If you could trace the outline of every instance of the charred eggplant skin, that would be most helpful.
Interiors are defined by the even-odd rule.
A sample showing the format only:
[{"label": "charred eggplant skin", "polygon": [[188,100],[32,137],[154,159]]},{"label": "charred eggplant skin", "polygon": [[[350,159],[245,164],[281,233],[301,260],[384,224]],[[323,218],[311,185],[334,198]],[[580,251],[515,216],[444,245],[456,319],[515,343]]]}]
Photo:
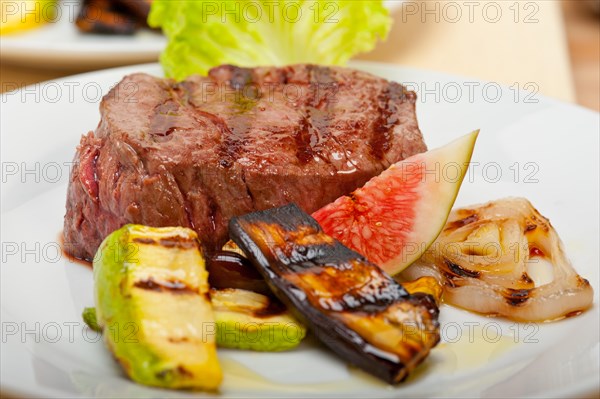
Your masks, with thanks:
[{"label": "charred eggplant skin", "polygon": [[272,295],[271,291],[262,276],[256,271],[254,267],[245,257],[238,253],[230,251],[218,251],[207,258],[206,266],[209,273],[209,283],[212,288],[222,289],[231,288],[246,290],[256,292],[265,295]]},{"label": "charred eggplant skin", "polygon": [[438,308],[430,295],[411,295],[398,283],[377,266],[324,233],[316,221],[294,204],[286,206],[253,213],[231,219],[229,227],[230,237],[240,247],[266,280],[272,290],[313,332],[322,342],[347,361],[391,384],[398,383],[405,379],[411,370],[427,356],[430,350],[439,340]]}]

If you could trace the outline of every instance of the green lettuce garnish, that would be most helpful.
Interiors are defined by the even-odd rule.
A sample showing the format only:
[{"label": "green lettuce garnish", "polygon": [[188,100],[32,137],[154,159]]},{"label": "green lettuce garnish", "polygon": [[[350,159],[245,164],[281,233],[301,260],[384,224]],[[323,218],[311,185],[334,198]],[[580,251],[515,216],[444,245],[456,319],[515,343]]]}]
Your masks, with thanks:
[{"label": "green lettuce garnish", "polygon": [[378,38],[385,39],[391,26],[391,19],[381,0],[206,0],[154,0],[148,20],[151,27],[161,28],[168,39],[168,44],[160,59],[167,76],[180,80],[192,74],[206,74],[210,68],[223,64],[230,64],[249,67],[271,65],[278,66],[299,63],[312,63],[326,65],[343,65],[355,54],[372,50]]}]

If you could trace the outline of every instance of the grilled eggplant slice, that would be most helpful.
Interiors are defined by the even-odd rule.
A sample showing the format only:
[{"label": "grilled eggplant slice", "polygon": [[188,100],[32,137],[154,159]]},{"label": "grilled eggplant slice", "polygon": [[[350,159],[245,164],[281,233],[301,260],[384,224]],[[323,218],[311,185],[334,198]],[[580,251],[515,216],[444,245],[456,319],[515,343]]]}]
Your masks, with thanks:
[{"label": "grilled eggplant slice", "polygon": [[377,266],[324,233],[317,222],[295,205],[291,205],[249,214],[231,220],[229,226],[230,236],[248,257],[267,281],[273,291],[314,333],[319,339],[347,361],[391,384],[400,383],[424,359],[439,340],[438,309],[434,299],[428,294],[411,295],[398,283]]},{"label": "grilled eggplant slice", "polygon": [[254,292],[241,289],[228,288],[219,290],[211,288],[211,298],[217,324],[217,345],[223,347],[261,351],[282,351],[292,349],[297,346],[306,335],[306,328],[294,318],[281,302],[273,298]]},{"label": "grilled eggplant slice", "polygon": [[168,388],[216,389],[221,381],[222,375],[216,352],[216,326],[210,299],[206,272],[196,233],[187,228],[154,228],[137,225],[127,225],[108,236],[101,245],[94,260],[95,295],[97,322],[102,329],[105,341],[130,378],[139,383]]},{"label": "grilled eggplant slice", "polygon": [[213,288],[221,289],[228,288],[236,288],[244,290],[253,291],[265,295],[272,295],[265,280],[256,270],[246,257],[237,252],[229,251],[218,251],[207,258],[206,266],[209,274],[209,285]]}]

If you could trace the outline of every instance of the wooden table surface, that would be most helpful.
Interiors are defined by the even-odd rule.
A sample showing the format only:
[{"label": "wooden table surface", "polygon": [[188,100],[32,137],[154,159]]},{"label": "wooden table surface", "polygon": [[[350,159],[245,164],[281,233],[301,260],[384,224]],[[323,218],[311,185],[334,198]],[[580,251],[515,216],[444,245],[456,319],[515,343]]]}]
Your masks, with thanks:
[{"label": "wooden table surface", "polygon": [[[567,37],[570,50],[577,102],[581,105],[600,112],[600,0],[567,0],[562,1]],[[596,13],[591,7],[594,1],[596,5]]]},{"label": "wooden table surface", "polygon": [[[457,2],[444,0],[424,2],[418,1],[405,1],[393,11],[394,25],[387,41],[379,44],[373,52],[359,56],[358,58],[451,73],[523,88],[533,88],[542,94],[568,101],[574,101],[575,97],[561,8],[559,1],[530,1],[525,3],[508,1]],[[66,71],[42,69],[43,65],[12,65],[2,60],[0,70],[0,86],[3,91],[15,87],[73,74],[73,70]]]},{"label": "wooden table surface", "polygon": [[395,22],[388,41],[379,46],[375,51],[360,58],[389,62],[419,68],[441,71],[500,83],[511,86],[517,84],[520,89],[531,83],[538,87],[541,94],[567,101],[574,101],[575,97],[561,8],[559,0],[528,2],[504,1],[487,1],[471,2],[439,1],[428,2],[406,1],[394,15]]}]

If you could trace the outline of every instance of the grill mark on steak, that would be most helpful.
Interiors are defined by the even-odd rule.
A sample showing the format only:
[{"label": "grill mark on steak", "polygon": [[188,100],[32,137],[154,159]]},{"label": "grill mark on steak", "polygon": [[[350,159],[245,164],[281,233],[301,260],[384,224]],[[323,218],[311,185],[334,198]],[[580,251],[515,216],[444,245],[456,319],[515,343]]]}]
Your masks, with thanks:
[{"label": "grill mark on steak", "polygon": [[243,169],[242,169],[240,177],[245,187],[247,196],[248,196],[251,202],[252,207],[254,208],[255,204],[255,202],[254,195],[253,195],[247,182],[246,181],[246,171]]},{"label": "grill mark on steak", "polygon": [[224,137],[219,150],[220,153],[229,158],[228,166],[230,166],[235,162],[246,142],[246,138],[248,131],[252,128],[251,117],[260,97],[260,92],[253,84],[254,80],[252,70],[247,68],[231,67],[231,76],[228,82],[229,86],[235,90],[234,96],[234,113],[229,114],[225,122],[227,126],[229,134]]},{"label": "grill mark on steak", "polygon": [[328,135],[329,123],[327,112],[319,109],[319,106],[326,107],[330,104],[327,95],[321,96],[321,85],[332,81],[331,76],[329,71],[324,71],[326,68],[310,65],[308,67],[309,79],[307,87],[308,93],[304,100],[305,115],[296,131],[294,137],[296,145],[296,155],[301,164],[305,164],[316,158],[322,159],[326,163],[330,164],[329,160],[322,153],[318,145],[323,141],[322,137]]},{"label": "grill mark on steak", "polygon": [[310,112],[300,121],[300,125],[296,129],[294,136],[296,147],[296,156],[301,164],[306,164],[310,161],[315,157],[315,153],[313,151],[312,138],[314,129],[312,129],[310,118]]},{"label": "grill mark on steak", "polygon": [[[309,108],[314,122],[313,123],[322,134],[325,139],[331,139],[336,145],[340,149],[340,153],[344,158],[346,166],[352,165],[355,171],[359,169],[355,161],[350,158],[345,147],[331,131],[328,127],[330,123],[330,117],[334,112],[334,105],[337,101],[337,94],[340,89],[340,84],[332,77],[330,68],[315,66],[311,70],[311,74],[318,83],[318,94],[319,100],[314,108]],[[325,86],[321,88],[324,83]]]},{"label": "grill mark on steak", "polygon": [[[234,164],[245,144],[247,133],[253,126],[250,122],[255,107],[260,97],[260,90],[247,90],[254,81],[251,69],[226,65],[217,75],[225,74],[229,78],[219,84],[225,84],[234,89],[235,93],[228,93],[226,88],[220,88],[220,101],[226,101],[224,92],[233,95],[234,100],[231,108],[234,112],[223,115],[219,115],[199,109],[198,107],[189,103],[189,93],[185,96],[187,104],[194,114],[200,117],[195,119],[201,124],[201,120],[207,120],[217,127],[221,138],[221,142],[217,150],[220,159],[219,163],[221,167],[228,168]],[[188,86],[179,86],[186,94],[193,88]]]},{"label": "grill mark on steak", "polygon": [[390,149],[393,134],[393,130],[395,126],[399,121],[396,104],[404,99],[404,90],[402,86],[395,82],[390,82],[383,90],[377,98],[377,107],[379,111],[376,119],[373,125],[373,133],[369,142],[373,156],[379,160],[383,160],[386,152]]}]

